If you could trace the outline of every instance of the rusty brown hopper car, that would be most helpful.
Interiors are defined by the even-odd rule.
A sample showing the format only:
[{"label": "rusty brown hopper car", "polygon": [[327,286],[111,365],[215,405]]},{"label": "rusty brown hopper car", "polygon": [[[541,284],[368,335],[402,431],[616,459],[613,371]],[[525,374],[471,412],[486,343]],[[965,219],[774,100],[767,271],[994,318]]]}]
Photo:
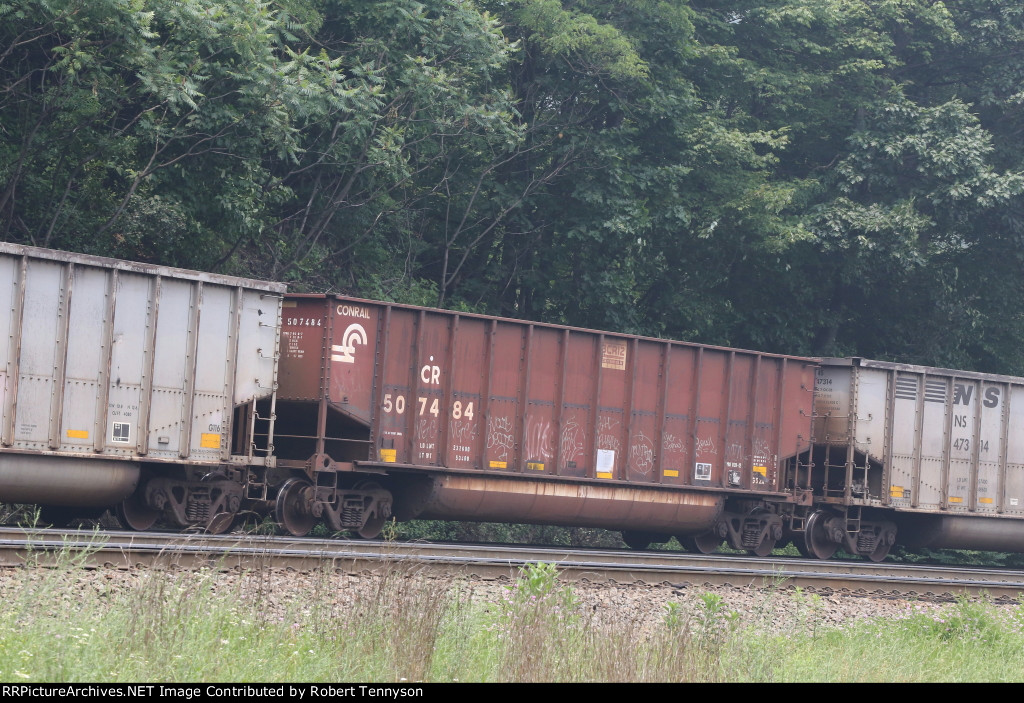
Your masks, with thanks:
[{"label": "rusty brown hopper car", "polygon": [[813,360],[330,296],[288,295],[284,303],[275,447],[278,469],[294,472],[277,503],[281,521],[299,535],[321,515],[333,526],[374,534],[387,516],[583,525],[622,530],[630,544],[644,544],[676,535],[706,551],[727,539],[734,546],[766,554],[782,535],[781,514],[803,495],[784,484],[783,465],[809,447],[814,369]]}]

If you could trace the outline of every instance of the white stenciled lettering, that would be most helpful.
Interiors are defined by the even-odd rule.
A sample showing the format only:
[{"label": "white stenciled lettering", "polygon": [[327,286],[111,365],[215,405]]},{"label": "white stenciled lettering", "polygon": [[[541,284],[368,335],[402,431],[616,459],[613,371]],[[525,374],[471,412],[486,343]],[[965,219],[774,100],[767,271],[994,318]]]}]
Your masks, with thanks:
[{"label": "white stenciled lettering", "polygon": [[370,319],[370,316],[368,308],[360,306],[342,304],[338,304],[336,311],[339,316],[354,317],[365,319]]}]

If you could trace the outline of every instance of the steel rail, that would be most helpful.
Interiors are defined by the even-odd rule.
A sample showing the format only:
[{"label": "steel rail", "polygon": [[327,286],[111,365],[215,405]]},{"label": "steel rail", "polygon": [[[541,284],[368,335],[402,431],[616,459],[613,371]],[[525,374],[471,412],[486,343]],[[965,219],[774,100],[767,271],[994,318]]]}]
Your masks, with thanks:
[{"label": "steel rail", "polygon": [[0,528],[0,566],[79,564],[90,567],[127,568],[138,566],[238,569],[272,566],[307,571],[327,568],[352,572],[376,571],[384,568],[429,569],[485,578],[513,578],[524,565],[538,561],[556,564],[564,579],[597,582],[667,584],[679,587],[711,585],[798,587],[814,592],[895,597],[953,598],[960,594],[986,594],[995,599],[1015,599],[1024,593],[1024,570],[913,565],[852,561],[824,561],[782,557],[751,557],[743,555],[700,555],[687,553],[493,545],[472,545],[379,541],[323,540],[237,534],[216,536],[167,533],[110,532],[46,529]]}]

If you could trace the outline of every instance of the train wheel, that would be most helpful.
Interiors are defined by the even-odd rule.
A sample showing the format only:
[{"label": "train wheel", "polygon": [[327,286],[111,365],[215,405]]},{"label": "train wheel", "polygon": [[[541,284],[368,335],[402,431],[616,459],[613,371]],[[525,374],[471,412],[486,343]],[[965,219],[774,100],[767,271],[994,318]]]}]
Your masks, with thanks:
[{"label": "train wheel", "polygon": [[150,508],[141,499],[138,490],[119,504],[116,509],[116,516],[123,527],[137,531],[144,531],[152,528],[161,515],[160,511]]},{"label": "train wheel", "polygon": [[309,501],[306,494],[313,489],[310,483],[301,479],[293,478],[286,480],[279,490],[275,506],[275,518],[292,536],[301,537],[307,535],[316,522],[316,518],[309,510]]},{"label": "train wheel", "polygon": [[[381,533],[386,520],[380,511],[376,511],[366,522],[363,527],[357,530],[357,534],[364,539],[373,539],[378,537]],[[370,481],[359,482],[355,487],[356,490],[374,491],[383,489],[378,483]]]},{"label": "train wheel", "polygon": [[895,532],[893,527],[893,531],[883,529],[879,537],[875,550],[866,556],[872,561],[877,563],[884,560],[895,542]]},{"label": "train wheel", "polygon": [[829,517],[827,513],[819,510],[813,513],[806,521],[804,533],[804,541],[808,554],[823,560],[831,558],[839,548],[839,543],[831,539],[827,531],[826,523]]},{"label": "train wheel", "polygon": [[680,543],[687,551],[704,554],[710,554],[716,552],[724,540],[716,533],[709,531],[691,536],[677,537]]},{"label": "train wheel", "polygon": [[890,545],[886,544],[879,544],[875,551],[868,555],[868,558],[873,562],[880,562],[884,560],[890,551]]}]

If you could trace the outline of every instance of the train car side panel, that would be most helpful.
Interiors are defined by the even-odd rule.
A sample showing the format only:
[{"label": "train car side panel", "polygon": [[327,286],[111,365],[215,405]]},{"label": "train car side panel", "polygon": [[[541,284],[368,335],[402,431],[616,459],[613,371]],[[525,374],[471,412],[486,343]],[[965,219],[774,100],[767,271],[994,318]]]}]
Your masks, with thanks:
[{"label": "train car side panel", "polygon": [[104,326],[109,329],[108,364],[100,363],[97,369],[100,373],[107,370],[101,414],[95,429],[100,452],[125,456],[146,452],[148,433],[135,432],[135,436],[123,424],[125,420],[149,414],[150,403],[143,400],[152,391],[153,339],[155,328],[152,317],[156,313],[159,290],[155,279],[135,273],[117,272],[110,283],[113,311],[104,318]]},{"label": "train car side panel", "polygon": [[727,358],[729,367],[729,393],[723,417],[724,433],[723,445],[726,480],[728,485],[748,490],[752,486],[751,451],[753,420],[750,402],[756,399],[756,394],[751,392],[754,361],[759,357],[730,353]]},{"label": "train car side panel", "polygon": [[446,444],[444,448],[443,464],[452,468],[472,470],[480,468],[483,437],[481,414],[485,389],[483,373],[486,368],[486,359],[489,352],[487,321],[471,318],[459,318],[451,365],[450,384],[451,409],[447,419]]},{"label": "train car side panel", "polygon": [[[772,373],[772,364],[761,357],[756,357],[749,400],[750,406],[750,425],[748,429],[750,437],[747,443],[750,451],[749,466],[751,486],[760,490],[773,489],[778,490],[783,486],[779,469],[779,453],[782,449],[777,446],[784,415],[779,404],[781,393],[780,383],[785,377],[783,370],[779,369],[777,373]],[[801,394],[806,396],[806,390]]]},{"label": "train car side panel", "polygon": [[0,446],[8,446],[12,443],[14,399],[17,346],[20,336],[16,328],[21,319],[20,311],[17,305],[21,277],[20,272],[21,261],[17,258],[0,256],[0,407],[3,413],[3,417],[0,423]]},{"label": "train car side panel", "polygon": [[[59,388],[59,376],[66,346],[64,321],[67,315],[64,305],[67,283],[62,266],[53,262],[35,262],[26,269],[27,277],[20,283],[23,287],[22,317],[29,323],[21,326],[20,346],[17,355],[17,392],[14,404],[15,422],[12,446],[22,449],[43,450],[51,448],[51,410]],[[59,440],[53,435],[54,448]]]},{"label": "train car side panel", "polygon": [[1008,515],[1024,516],[1024,479],[1024,386],[1011,385],[1009,390],[1006,417],[1006,452],[1005,471],[1000,477],[998,496],[1000,512]]},{"label": "train car side panel", "polygon": [[783,359],[777,362],[779,379],[777,386],[778,390],[776,405],[779,409],[779,418],[775,428],[779,434],[775,443],[778,448],[777,459],[788,457],[806,450],[810,443],[810,427],[813,416],[814,394],[813,396],[816,365],[801,359]]},{"label": "train car side panel", "polygon": [[[426,466],[441,466],[440,455],[443,444],[441,433],[442,422],[447,416],[448,404],[444,394],[444,385],[452,371],[447,365],[452,332],[451,321],[444,315],[422,311],[408,313],[415,316],[416,337],[414,354],[410,359],[414,377],[415,402],[412,415],[413,463]],[[372,384],[375,379],[367,378],[362,382]]]},{"label": "train car side panel", "polygon": [[527,392],[525,405],[520,408],[520,417],[523,454],[519,470],[532,475],[556,473],[556,449],[559,443],[558,428],[560,411],[559,394],[563,381],[559,362],[562,358],[563,331],[556,329],[530,325],[527,345],[525,352],[528,361],[526,382]]},{"label": "train car side panel", "polygon": [[527,365],[526,344],[530,327],[502,325],[495,321],[491,327],[491,357],[494,361],[488,365],[488,400],[484,428],[487,434],[486,453],[481,469],[512,472],[517,470],[520,464],[521,445],[519,441],[519,409],[528,390],[523,382]]},{"label": "train car side panel", "polygon": [[328,333],[332,335],[332,342],[329,350],[324,350],[329,356],[329,397],[346,415],[359,421],[369,423],[374,413],[374,396],[373,380],[376,372],[377,352],[380,341],[377,337],[379,307],[339,302],[328,313],[333,320]]},{"label": "train car side panel", "polygon": [[629,388],[628,405],[630,411],[629,418],[626,479],[632,482],[647,483],[662,483],[657,468],[660,431],[659,419],[662,389],[659,380],[663,372],[662,367],[664,344],[645,340],[627,341],[627,348],[632,358],[627,384]]},{"label": "train car side panel", "polygon": [[602,333],[599,337],[600,353],[600,365],[597,372],[597,385],[591,389],[591,397],[596,398],[597,412],[597,424],[594,430],[598,437],[597,451],[593,459],[593,476],[599,479],[618,479],[628,450],[628,419],[625,414],[630,410],[626,405],[626,375],[631,366],[633,357],[627,340]]},{"label": "train car side panel", "polygon": [[[861,382],[856,396],[857,400],[885,389],[891,399],[886,421],[893,426],[890,433],[892,438],[891,463],[894,473],[893,482],[889,487],[890,493],[913,505],[922,505],[922,492],[935,492],[935,498],[929,495],[926,499],[938,499],[942,484],[941,474],[933,470],[937,465],[925,462],[922,475],[922,445],[926,444],[920,429],[923,422],[923,400],[918,391],[917,379],[908,375],[898,377],[875,370],[869,370],[857,375]],[[891,388],[887,388],[884,381],[888,381]],[[878,383],[867,384],[877,379]]]},{"label": "train car side panel", "polygon": [[696,423],[693,468],[694,485],[721,487],[726,486],[726,474],[724,462],[725,436],[722,420],[727,398],[731,393],[726,356],[721,353],[701,348],[698,352],[695,371],[697,378],[695,393],[697,405],[695,411]]},{"label": "train car side panel", "polygon": [[328,327],[333,318],[326,311],[328,301],[320,297],[307,297],[291,296],[283,302],[282,311],[279,373],[281,388],[279,399],[287,401],[308,401],[317,402],[324,394],[324,379],[331,354],[327,353]]},{"label": "train car side panel", "polygon": [[590,429],[596,408],[593,402],[594,384],[598,369],[597,342],[593,337],[569,332],[565,357],[573,361],[562,366],[562,377],[564,381],[564,392],[562,396],[562,410],[558,449],[560,457],[558,471],[561,476],[578,478],[593,477],[595,463],[590,458],[595,456],[597,438]]},{"label": "train car side panel", "polygon": [[[955,425],[954,409],[949,401],[951,389],[950,379],[925,375],[915,380],[913,401],[915,412],[920,414],[920,421],[905,427],[903,431],[911,437],[918,438],[920,459],[908,465],[905,472],[908,478],[913,477],[906,485],[911,505],[919,508],[938,509],[943,504],[944,496],[957,496],[945,488],[946,480],[942,477],[950,475],[950,467],[956,466],[949,451],[949,433]],[[897,376],[895,394],[899,394],[900,377]],[[894,422],[899,418],[896,414]]]},{"label": "train car side panel", "polygon": [[[283,353],[281,398],[310,399],[324,376],[330,378],[325,407],[363,423],[373,436],[362,461],[461,471],[506,472],[524,477],[585,479],[653,485],[692,486],[740,491],[780,492],[778,461],[809,443],[812,362],[750,352],[689,345],[560,327],[334,297],[289,296],[283,345],[294,347],[303,326],[314,335],[300,349]],[[324,365],[314,373],[306,361],[321,338],[324,329]]]},{"label": "train car side panel", "polygon": [[[191,427],[187,452],[189,456],[208,460],[225,459],[228,448],[227,431],[231,419],[237,348],[235,343],[240,315],[241,300],[236,288],[204,286],[202,293],[202,305],[198,328],[198,339],[195,355],[195,368],[190,413],[187,419]],[[246,349],[245,353],[254,354],[254,350]]]},{"label": "train car side panel", "polygon": [[977,470],[970,483],[970,507],[980,514],[996,512],[1000,478],[1006,471],[1005,454],[1006,427],[1004,427],[1004,418],[1007,413],[1007,405],[1010,401],[1010,383],[982,383],[982,395],[978,398],[980,417],[977,437],[974,443],[974,449],[977,460]]},{"label": "train car side panel", "polygon": [[[68,506],[108,505],[136,487],[140,461],[188,464],[253,463],[248,440],[237,447],[242,456],[232,457],[229,441],[234,407],[273,395],[273,385],[239,398],[237,373],[265,365],[272,378],[282,285],[0,243],[0,324],[9,336],[1,357],[4,415],[0,451],[0,499]],[[257,350],[239,349],[240,324],[253,325],[245,334],[269,350],[270,362],[253,362]],[[241,290],[265,307],[267,324],[259,325],[251,315],[241,314]]]},{"label": "train car side panel", "polygon": [[[68,338],[68,352],[66,360],[64,398],[61,421],[60,449],[67,451],[89,451],[99,442],[102,447],[100,423],[106,414],[106,405],[103,399],[107,376],[105,355],[110,346],[109,333],[110,326],[109,315],[110,282],[102,270],[84,269],[77,272],[77,284],[70,302]],[[101,320],[104,324],[90,324],[94,320]]]},{"label": "train car side panel", "polygon": [[[820,472],[816,493],[826,500],[844,500],[850,506],[885,506],[894,510],[890,517],[899,527],[900,541],[910,546],[963,547],[1024,550],[1024,523],[992,519],[1021,517],[1024,496],[1024,379],[1012,377],[855,359],[824,359],[816,402],[816,457],[833,477],[846,472],[840,481]],[[841,393],[821,392],[824,377],[832,387],[849,388]],[[863,474],[869,477],[860,485],[856,479]],[[847,417],[845,434],[840,420]],[[853,490],[847,488],[853,475]]]},{"label": "train car side panel", "polygon": [[172,459],[187,451],[190,427],[187,397],[193,378],[197,338],[198,291],[186,281],[160,281],[156,320],[148,323],[155,326],[152,349],[146,353],[152,355],[152,367],[146,371],[152,376],[151,405],[140,423],[131,414],[133,407],[123,406],[118,417],[113,421],[115,442],[126,436],[129,443],[139,442],[139,452]]},{"label": "train car side panel", "polygon": [[693,455],[695,444],[694,428],[695,414],[694,400],[696,396],[693,390],[695,379],[694,366],[698,348],[680,345],[667,345],[666,366],[663,377],[660,382],[664,396],[664,421],[662,426],[659,456],[661,467],[661,479],[663,484],[678,486],[692,484],[694,477]]},{"label": "train car side panel", "polygon": [[396,315],[392,307],[388,306],[380,316],[382,330],[387,329],[387,334],[381,333],[378,347],[382,368],[376,433],[377,441],[373,452],[368,454],[368,458],[390,463],[410,464],[412,455],[410,423],[415,413],[415,399],[408,357],[391,350],[410,348],[414,337],[413,320],[407,316]]},{"label": "train car side panel", "polygon": [[237,335],[234,340],[235,352],[234,378],[232,403],[237,406],[247,402],[252,398],[265,397],[277,386],[281,335],[276,332],[282,328],[281,292],[255,290],[239,285],[235,290],[240,299],[237,306]]}]

